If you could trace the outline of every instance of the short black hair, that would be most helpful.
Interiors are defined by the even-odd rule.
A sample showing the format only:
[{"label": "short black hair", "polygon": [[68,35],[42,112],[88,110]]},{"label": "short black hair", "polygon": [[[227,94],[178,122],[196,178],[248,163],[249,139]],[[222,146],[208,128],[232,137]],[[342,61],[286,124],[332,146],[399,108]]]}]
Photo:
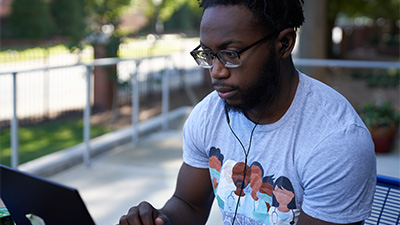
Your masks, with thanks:
[{"label": "short black hair", "polygon": [[224,157],[219,148],[211,147],[209,153],[209,157],[215,156],[221,163],[223,163]]},{"label": "short black hair", "polygon": [[199,6],[205,10],[210,7],[221,5],[241,5],[246,7],[250,9],[254,16],[256,20],[257,25],[264,28],[262,32],[266,34],[273,32],[278,33],[284,29],[289,28],[297,29],[303,24],[304,20],[303,8],[304,0],[199,0]]}]

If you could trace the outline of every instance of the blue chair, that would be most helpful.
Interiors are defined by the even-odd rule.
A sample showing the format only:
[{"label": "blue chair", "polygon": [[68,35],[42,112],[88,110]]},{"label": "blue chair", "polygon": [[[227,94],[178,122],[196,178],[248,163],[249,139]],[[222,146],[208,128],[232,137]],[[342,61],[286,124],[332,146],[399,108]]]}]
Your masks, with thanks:
[{"label": "blue chair", "polygon": [[363,225],[396,225],[400,224],[400,179],[381,175],[377,175],[377,181],[372,210],[371,216],[366,220],[364,221]]}]

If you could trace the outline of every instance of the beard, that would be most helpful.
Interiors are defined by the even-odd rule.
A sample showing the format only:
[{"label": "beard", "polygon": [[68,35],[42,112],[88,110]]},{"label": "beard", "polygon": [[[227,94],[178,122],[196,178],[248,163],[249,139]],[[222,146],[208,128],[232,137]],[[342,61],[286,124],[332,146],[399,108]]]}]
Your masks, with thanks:
[{"label": "beard", "polygon": [[273,98],[274,94],[277,89],[279,81],[279,67],[276,63],[276,52],[274,48],[270,48],[271,53],[266,60],[264,65],[258,75],[258,80],[251,85],[245,90],[243,91],[242,98],[242,103],[237,105],[233,105],[229,104],[226,100],[224,100],[226,109],[229,111],[234,111],[242,113],[246,113],[255,108],[267,104]]}]

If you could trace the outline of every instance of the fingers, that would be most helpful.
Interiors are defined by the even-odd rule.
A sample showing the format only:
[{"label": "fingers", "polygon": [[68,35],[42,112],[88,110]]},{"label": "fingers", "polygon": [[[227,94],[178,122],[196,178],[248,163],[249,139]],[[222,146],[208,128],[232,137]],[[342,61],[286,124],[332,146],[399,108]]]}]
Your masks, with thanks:
[{"label": "fingers", "polygon": [[155,225],[164,225],[163,222],[164,221],[160,218],[156,218],[155,223]]},{"label": "fingers", "polygon": [[170,221],[168,217],[165,214],[159,213],[158,217],[155,220],[155,225],[170,225]]},{"label": "fingers", "polygon": [[165,224],[162,219],[157,217],[165,217],[166,219],[165,215],[160,214],[152,205],[147,202],[142,202],[137,206],[133,207],[129,210],[128,214],[121,217],[120,220],[119,224],[122,225],[161,225]]}]

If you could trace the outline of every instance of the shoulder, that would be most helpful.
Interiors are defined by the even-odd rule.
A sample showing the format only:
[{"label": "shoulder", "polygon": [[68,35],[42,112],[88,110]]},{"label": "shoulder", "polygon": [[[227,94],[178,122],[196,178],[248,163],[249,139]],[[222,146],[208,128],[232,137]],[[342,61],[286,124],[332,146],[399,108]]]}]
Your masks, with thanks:
[{"label": "shoulder", "polygon": [[[373,152],[373,144],[371,136],[368,130],[359,116],[350,103],[339,93],[330,87],[304,74],[302,78],[304,82],[303,88],[305,89],[306,96],[304,102],[303,116],[301,119],[307,124],[303,129],[307,128],[307,137],[314,139],[310,142],[310,148],[306,152],[302,152],[302,156],[306,156],[304,159],[311,160],[316,163],[323,162],[333,157],[343,161],[347,159],[356,161],[365,157],[370,157]],[[322,158],[319,160],[313,160],[318,157]],[[306,166],[309,162],[303,162]]]},{"label": "shoulder", "polygon": [[300,152],[297,156],[298,173],[304,193],[302,208],[307,215],[326,221],[338,223],[346,223],[359,221],[365,219],[369,214],[375,186],[376,165],[373,142],[370,133],[350,103],[339,93],[325,84],[304,75],[303,79],[305,92],[303,123],[307,124],[307,136],[311,140],[307,142],[309,147]]},{"label": "shoulder", "polygon": [[194,107],[188,118],[188,119],[185,124],[192,124],[203,123],[214,118],[214,116],[219,115],[220,113],[223,109],[223,102],[219,97],[215,91],[214,91],[209,94]]},{"label": "shoulder", "polygon": [[316,102],[319,103],[319,107],[324,109],[331,110],[335,107],[342,106],[350,106],[350,104],[346,98],[337,91],[331,87],[324,83],[314,78],[308,76],[304,74],[300,74],[300,78],[303,83],[303,87],[307,94],[307,98]]},{"label": "shoulder", "polygon": [[374,145],[368,131],[363,127],[355,125],[350,125],[337,130],[326,137],[315,147],[298,159],[301,165],[298,172],[304,190],[304,194],[302,208],[308,215],[326,221],[338,223],[349,223],[363,220],[369,216],[374,193],[376,170],[376,161],[374,151]]},{"label": "shoulder", "polygon": [[189,165],[198,168],[207,168],[208,166],[207,144],[213,136],[213,133],[224,118],[224,103],[215,92],[212,92],[196,105],[185,122],[183,129],[183,160]]},{"label": "shoulder", "polygon": [[356,111],[347,99],[337,91],[325,84],[315,79],[302,74],[300,74],[303,84],[302,86],[305,97],[303,101],[305,117],[310,119],[310,121],[315,121],[320,128],[326,128],[329,134],[329,131],[334,132],[350,125],[355,125],[367,129]]}]

